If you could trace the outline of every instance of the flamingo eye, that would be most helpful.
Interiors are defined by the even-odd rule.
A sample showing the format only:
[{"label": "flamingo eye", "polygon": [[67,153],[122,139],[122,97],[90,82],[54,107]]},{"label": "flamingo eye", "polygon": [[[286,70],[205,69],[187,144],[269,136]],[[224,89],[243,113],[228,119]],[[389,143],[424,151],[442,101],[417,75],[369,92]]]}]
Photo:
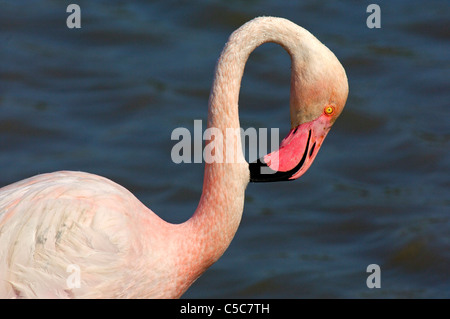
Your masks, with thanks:
[{"label": "flamingo eye", "polygon": [[326,106],[324,110],[324,113],[327,115],[332,115],[334,112],[334,107],[330,105],[331,106]]}]

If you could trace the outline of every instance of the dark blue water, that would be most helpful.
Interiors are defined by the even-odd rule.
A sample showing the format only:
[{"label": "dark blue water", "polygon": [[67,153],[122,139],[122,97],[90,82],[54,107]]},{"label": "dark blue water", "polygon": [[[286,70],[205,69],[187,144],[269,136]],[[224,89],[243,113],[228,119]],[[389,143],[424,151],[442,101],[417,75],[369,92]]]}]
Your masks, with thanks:
[{"label": "dark blue water", "polygon": [[[160,216],[171,222],[180,222],[189,218],[196,208],[201,191],[203,164],[174,164],[170,156],[172,147],[171,132],[178,127],[193,129],[193,119],[206,120],[208,96],[216,60],[230,33],[253,17],[264,15],[285,17],[309,30],[330,48],[344,65],[349,79],[350,93],[346,108],[328,136],[312,167],[300,180],[288,183],[249,185],[242,222],[234,240],[223,257],[192,286],[184,297],[365,298],[450,298],[450,182],[449,129],[450,73],[449,1],[377,1],[381,9],[381,29],[369,29],[366,24],[368,2],[356,1],[125,1],[72,1],[81,6],[81,29],[68,29],[66,7],[71,2],[40,0],[36,1],[0,1],[0,186],[40,173],[64,169],[81,170],[103,175],[125,186]],[[253,53],[246,68],[240,99],[240,114],[242,127],[279,127],[281,136],[289,130],[289,56],[277,45],[266,44]],[[378,264],[381,269],[381,288],[369,289],[366,284],[368,264]]]}]

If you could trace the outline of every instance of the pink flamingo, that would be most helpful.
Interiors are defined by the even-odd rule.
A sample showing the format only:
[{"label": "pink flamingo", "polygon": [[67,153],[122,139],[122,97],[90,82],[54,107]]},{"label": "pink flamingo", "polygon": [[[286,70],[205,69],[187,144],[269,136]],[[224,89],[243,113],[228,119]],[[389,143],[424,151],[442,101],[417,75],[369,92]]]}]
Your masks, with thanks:
[{"label": "pink flamingo", "polygon": [[[247,59],[255,48],[266,42],[278,43],[290,54],[292,67],[290,104],[291,132],[281,143],[280,149],[248,165],[241,151],[241,139],[225,140],[222,146],[217,144],[215,152],[225,152],[227,147],[236,149],[236,163],[215,163],[205,164],[203,189],[199,205],[191,218],[182,224],[171,224],[164,221],[146,207],[125,188],[103,177],[87,173],[63,171],[39,175],[15,183],[0,189],[0,297],[9,298],[179,298],[196,279],[224,253],[234,236],[242,216],[245,190],[249,181],[258,182],[297,179],[309,168],[330,128],[343,109],[347,98],[348,86],[345,71],[335,55],[308,31],[285,19],[270,17],[259,17],[245,24],[231,35],[218,61],[209,102],[208,125],[223,131],[227,128],[239,128],[238,99],[241,80]],[[78,285],[69,285],[68,278],[77,275]],[[267,174],[263,169],[269,170],[272,174]]]}]

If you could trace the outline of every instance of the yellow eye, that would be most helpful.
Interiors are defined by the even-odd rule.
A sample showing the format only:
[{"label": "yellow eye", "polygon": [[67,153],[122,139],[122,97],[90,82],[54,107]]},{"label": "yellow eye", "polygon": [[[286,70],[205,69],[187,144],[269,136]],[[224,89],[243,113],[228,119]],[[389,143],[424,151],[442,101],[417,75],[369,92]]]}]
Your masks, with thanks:
[{"label": "yellow eye", "polygon": [[334,107],[332,106],[326,106],[324,110],[325,114],[330,115],[332,115],[334,111]]}]

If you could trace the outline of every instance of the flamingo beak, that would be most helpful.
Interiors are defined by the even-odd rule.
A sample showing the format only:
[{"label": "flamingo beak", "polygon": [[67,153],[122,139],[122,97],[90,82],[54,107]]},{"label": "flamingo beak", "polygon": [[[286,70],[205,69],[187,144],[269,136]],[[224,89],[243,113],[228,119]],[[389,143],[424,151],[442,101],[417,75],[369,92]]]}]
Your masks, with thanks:
[{"label": "flamingo beak", "polygon": [[310,122],[304,123],[292,129],[286,137],[282,141],[278,150],[264,156],[256,161],[249,164],[250,174],[250,182],[270,182],[295,180],[305,173],[311,165],[315,158],[325,138],[331,127],[330,117],[325,114],[323,114],[316,119]]}]

